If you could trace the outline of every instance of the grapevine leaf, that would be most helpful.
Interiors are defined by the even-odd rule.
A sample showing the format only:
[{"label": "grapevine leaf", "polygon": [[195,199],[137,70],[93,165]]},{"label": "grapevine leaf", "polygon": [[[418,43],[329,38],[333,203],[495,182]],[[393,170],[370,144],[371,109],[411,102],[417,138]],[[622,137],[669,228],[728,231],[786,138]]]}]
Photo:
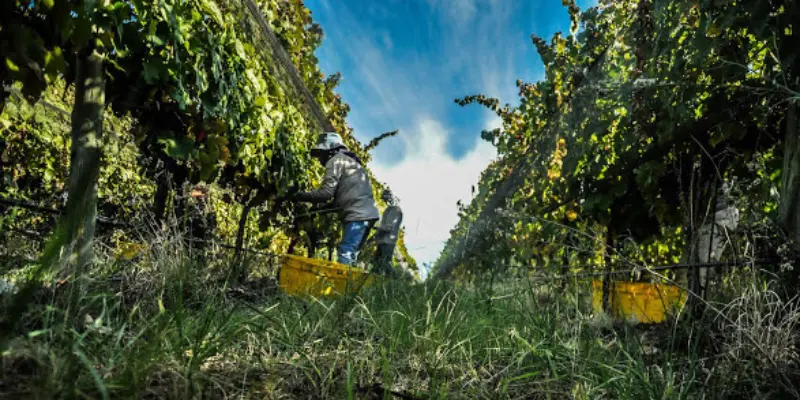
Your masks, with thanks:
[{"label": "grapevine leaf", "polygon": [[177,139],[171,138],[162,138],[157,141],[164,146],[164,150],[167,155],[173,158],[181,160],[187,160],[193,148],[193,141],[187,137],[182,137]]}]

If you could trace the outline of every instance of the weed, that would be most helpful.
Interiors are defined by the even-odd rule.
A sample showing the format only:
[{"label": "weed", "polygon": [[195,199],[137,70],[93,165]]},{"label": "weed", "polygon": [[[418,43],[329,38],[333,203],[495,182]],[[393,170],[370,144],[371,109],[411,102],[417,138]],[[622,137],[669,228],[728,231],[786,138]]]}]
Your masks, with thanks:
[{"label": "weed", "polygon": [[669,399],[791,396],[798,376],[797,336],[799,316],[797,300],[787,301],[761,286],[727,298],[723,319],[710,314],[698,321],[674,321],[655,327],[616,325],[608,317],[591,313],[588,285],[572,284],[560,295],[544,284],[497,282],[490,294],[440,281],[417,284],[395,281],[377,285],[349,298],[306,301],[271,292],[262,296],[232,296],[223,261],[212,266],[199,264],[178,241],[165,238],[152,245],[149,253],[130,266],[105,265],[90,279],[74,313],[67,317],[68,291],[53,286],[40,289],[3,353],[0,397],[19,398],[390,398],[576,398],[656,398]]}]

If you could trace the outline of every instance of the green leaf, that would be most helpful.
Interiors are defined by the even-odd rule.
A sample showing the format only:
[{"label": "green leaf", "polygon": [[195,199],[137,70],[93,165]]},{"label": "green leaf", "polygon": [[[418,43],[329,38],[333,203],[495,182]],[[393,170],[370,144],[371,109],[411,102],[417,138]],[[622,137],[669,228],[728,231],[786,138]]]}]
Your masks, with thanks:
[{"label": "green leaf", "polygon": [[18,72],[20,71],[19,66],[15,63],[10,58],[6,57],[5,61],[7,69],[11,72]]},{"label": "green leaf", "polygon": [[156,62],[152,60],[146,60],[143,66],[143,76],[145,80],[148,84],[154,84],[160,81],[161,76],[165,69],[163,64]]},{"label": "green leaf", "polygon": [[45,70],[50,76],[54,78],[59,75],[66,71],[66,62],[64,56],[60,47],[55,47],[52,51],[48,51],[45,56]]},{"label": "green leaf", "polygon": [[147,40],[155,45],[155,46],[160,47],[165,45],[166,41],[156,34],[152,34],[154,35],[148,35]]},{"label": "green leaf", "polygon": [[201,2],[201,6],[208,15],[218,24],[222,26],[224,21],[223,16],[216,4],[212,1],[205,0]]},{"label": "green leaf", "polygon": [[213,175],[216,171],[217,170],[216,165],[212,164],[208,163],[210,164],[203,164],[201,167],[199,175],[200,179],[200,180],[205,181],[211,180],[211,179]]},{"label": "green leaf", "polygon": [[92,36],[92,29],[93,25],[87,18],[82,17],[75,20],[74,30],[72,32],[72,40],[78,48],[82,48],[86,46],[89,42]]},{"label": "green leaf", "polygon": [[782,168],[777,168],[769,175],[770,181],[774,182],[778,181],[780,177],[782,172]]},{"label": "green leaf", "polygon": [[159,143],[165,146],[164,150],[167,155],[175,159],[182,160],[186,160],[191,152],[194,144],[192,140],[186,137],[182,137],[177,139],[169,138],[163,138],[158,140]]}]

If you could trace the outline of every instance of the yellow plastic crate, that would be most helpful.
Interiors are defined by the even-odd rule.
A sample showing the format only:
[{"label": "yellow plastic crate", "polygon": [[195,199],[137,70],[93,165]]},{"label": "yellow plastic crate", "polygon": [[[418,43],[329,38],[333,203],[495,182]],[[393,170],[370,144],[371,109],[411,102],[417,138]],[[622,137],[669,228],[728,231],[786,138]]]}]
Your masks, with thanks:
[{"label": "yellow plastic crate", "polygon": [[[611,309],[611,313],[614,318],[640,323],[662,323],[669,314],[675,314],[684,307],[687,297],[686,291],[676,286],[663,284],[640,282],[611,282],[609,297],[609,302]],[[593,308],[596,313],[602,311],[603,293],[603,282],[595,279],[592,283],[593,301]]]},{"label": "yellow plastic crate", "polygon": [[285,293],[292,295],[320,297],[325,297],[359,293],[362,289],[371,285],[375,282],[375,276],[361,269],[347,266],[337,263],[291,255],[284,255],[279,272],[279,287]]}]

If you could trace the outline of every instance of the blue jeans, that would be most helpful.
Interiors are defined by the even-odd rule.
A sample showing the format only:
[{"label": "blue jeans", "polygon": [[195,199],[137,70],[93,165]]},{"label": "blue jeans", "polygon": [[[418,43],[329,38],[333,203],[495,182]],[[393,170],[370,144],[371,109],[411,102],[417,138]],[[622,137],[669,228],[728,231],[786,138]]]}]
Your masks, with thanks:
[{"label": "blue jeans", "polygon": [[358,255],[359,246],[371,222],[368,221],[345,222],[342,239],[337,249],[338,251],[338,257],[337,262],[346,265],[353,265],[357,259]]}]

